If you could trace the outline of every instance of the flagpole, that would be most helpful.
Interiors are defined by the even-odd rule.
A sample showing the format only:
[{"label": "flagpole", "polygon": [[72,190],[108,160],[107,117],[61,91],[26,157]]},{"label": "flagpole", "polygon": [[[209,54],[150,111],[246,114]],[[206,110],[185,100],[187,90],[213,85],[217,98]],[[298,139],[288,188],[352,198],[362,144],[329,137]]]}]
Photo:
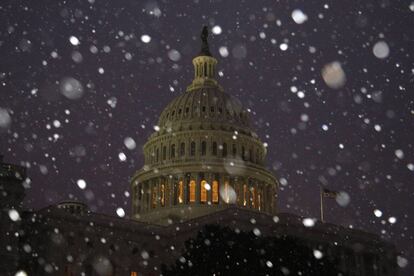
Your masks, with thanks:
[{"label": "flagpole", "polygon": [[323,201],[323,195],[322,188],[320,185],[320,216],[321,222],[324,222]]}]

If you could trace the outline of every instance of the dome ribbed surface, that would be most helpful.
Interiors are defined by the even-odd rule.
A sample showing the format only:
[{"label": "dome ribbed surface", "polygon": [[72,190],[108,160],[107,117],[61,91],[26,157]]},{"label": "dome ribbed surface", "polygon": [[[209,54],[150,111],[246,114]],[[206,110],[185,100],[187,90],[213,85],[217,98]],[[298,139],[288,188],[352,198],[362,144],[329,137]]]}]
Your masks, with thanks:
[{"label": "dome ribbed surface", "polygon": [[190,123],[197,128],[197,125],[215,129],[232,127],[236,130],[243,130],[250,133],[250,125],[247,111],[243,109],[242,105],[239,100],[222,91],[218,88],[202,88],[188,91],[177,97],[164,109],[160,116],[158,124],[161,128],[170,128],[173,130],[178,130]]}]

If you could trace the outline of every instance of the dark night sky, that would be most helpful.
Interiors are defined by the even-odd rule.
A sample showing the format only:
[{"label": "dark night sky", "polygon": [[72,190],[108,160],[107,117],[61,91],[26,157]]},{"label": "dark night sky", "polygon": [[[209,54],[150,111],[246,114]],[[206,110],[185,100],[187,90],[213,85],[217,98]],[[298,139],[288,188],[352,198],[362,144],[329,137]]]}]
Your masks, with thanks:
[{"label": "dark night sky", "polygon": [[[251,112],[251,121],[262,140],[268,144],[268,166],[282,182],[278,203],[281,211],[309,217],[319,217],[319,187],[321,183],[348,196],[351,201],[339,202],[330,199],[326,203],[326,219],[330,222],[373,232],[397,244],[403,258],[398,259],[404,275],[413,269],[414,197],[414,88],[414,2],[388,0],[372,1],[200,1],[136,1],[70,0],[12,1],[2,0],[0,4],[0,152],[5,155],[5,161],[28,166],[31,181],[24,204],[29,208],[39,208],[66,199],[75,198],[88,203],[93,210],[115,215],[116,207],[129,208],[129,177],[143,165],[142,146],[157,123],[158,116],[169,101],[185,91],[193,76],[192,59],[200,49],[199,34],[203,24],[221,27],[223,33],[210,36],[210,49],[219,62],[218,69],[223,73],[217,78],[228,94],[235,95]],[[321,75],[322,67],[333,62],[339,62],[347,81],[338,88],[328,87]],[[83,87],[83,96],[78,99],[70,99],[61,92],[68,80]],[[308,16],[304,24],[297,24],[291,16],[294,9],[299,9]],[[134,138],[137,146],[131,150],[123,144],[126,137]],[[82,191],[75,182],[83,178],[88,186]],[[227,57],[219,52],[219,47],[228,47]],[[150,35],[150,43],[142,42],[141,35]],[[78,37],[79,45],[72,45],[70,36]],[[119,160],[119,153],[126,154],[126,161]],[[376,209],[383,211],[380,218],[373,213]],[[284,43],[288,46],[284,52],[279,46]],[[389,223],[390,217],[396,217],[396,223]]]}]

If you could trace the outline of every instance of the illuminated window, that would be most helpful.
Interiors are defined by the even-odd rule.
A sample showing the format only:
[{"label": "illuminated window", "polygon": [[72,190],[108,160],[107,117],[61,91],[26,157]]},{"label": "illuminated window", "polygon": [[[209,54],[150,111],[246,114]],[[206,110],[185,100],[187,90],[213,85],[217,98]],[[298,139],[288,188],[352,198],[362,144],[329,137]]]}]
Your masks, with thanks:
[{"label": "illuminated window", "polygon": [[196,198],[196,194],[195,190],[196,188],[196,184],[194,180],[191,180],[189,184],[189,201],[191,202],[195,202]]},{"label": "illuminated window", "polygon": [[151,206],[152,204],[152,208],[156,208],[157,202],[157,188],[155,184],[152,189],[152,198],[151,202],[152,200]]},{"label": "illuminated window", "polygon": [[214,180],[212,184],[212,202],[214,203],[218,203],[219,199],[219,185],[218,181]]},{"label": "illuminated window", "polygon": [[258,195],[258,199],[257,197],[258,205],[258,210],[261,210],[262,201],[261,198],[261,193],[259,190]]},{"label": "illuminated window", "polygon": [[255,199],[256,194],[255,196],[256,191],[254,187],[251,187],[250,190],[251,194],[250,192],[251,197],[250,198],[251,205],[254,209],[256,206],[256,197]]},{"label": "illuminated window", "polygon": [[138,276],[138,273],[134,271],[131,271],[130,276]]},{"label": "illuminated window", "polygon": [[178,190],[177,195],[178,203],[180,203],[180,204],[184,202],[184,188],[183,181],[181,180],[178,185]]},{"label": "illuminated window", "polygon": [[247,205],[248,193],[248,189],[246,184],[244,184],[243,187],[243,206],[246,206]]},{"label": "illuminated window", "polygon": [[160,198],[161,206],[165,206],[165,185],[163,184],[161,184],[160,189]]},{"label": "illuminated window", "polygon": [[227,204],[230,203],[230,198],[229,183],[228,181],[225,181],[224,190],[224,197],[225,201]]},{"label": "illuminated window", "polygon": [[201,181],[200,194],[200,201],[203,203],[207,202],[207,190],[206,188],[207,182],[204,180]]}]

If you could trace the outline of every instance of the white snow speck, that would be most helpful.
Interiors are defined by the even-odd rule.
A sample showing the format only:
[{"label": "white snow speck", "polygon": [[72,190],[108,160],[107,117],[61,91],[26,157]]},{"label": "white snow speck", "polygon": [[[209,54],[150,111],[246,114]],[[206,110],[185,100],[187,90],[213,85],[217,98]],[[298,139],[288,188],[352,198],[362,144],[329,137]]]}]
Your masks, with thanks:
[{"label": "white snow speck", "polygon": [[212,33],[216,35],[218,35],[222,33],[222,28],[218,25],[214,26],[212,29]]},{"label": "white snow speck", "polygon": [[181,56],[180,52],[174,49],[171,49],[168,53],[168,55],[169,59],[176,62],[176,61],[180,60]]},{"label": "white snow speck", "polygon": [[209,183],[205,183],[204,186],[204,187],[208,192],[211,188],[211,187]]},{"label": "white snow speck", "polygon": [[18,211],[14,209],[10,209],[8,212],[9,217],[12,221],[16,221],[20,220],[20,216]]},{"label": "white snow speck", "polygon": [[382,216],[382,211],[378,209],[375,209],[374,211],[374,215],[379,218],[380,217]]},{"label": "white snow speck", "polygon": [[296,10],[293,10],[291,15],[294,22],[298,24],[303,24],[306,20],[307,22],[308,16],[299,9],[294,9]]},{"label": "white snow speck", "polygon": [[69,40],[72,45],[76,46],[80,44],[80,42],[78,38],[74,36],[70,36]]},{"label": "white snow speck", "polygon": [[288,45],[285,43],[281,43],[283,44],[280,44],[279,48],[280,46],[280,50],[285,51],[288,49]]},{"label": "white snow speck", "polygon": [[313,252],[314,257],[317,259],[321,259],[323,256],[323,254],[320,250],[314,249]]},{"label": "white snow speck", "polygon": [[344,70],[343,70],[341,65],[338,61],[334,61],[325,65],[322,69],[322,77],[325,82],[330,88],[337,89],[342,87],[345,83],[346,82],[346,78]]},{"label": "white snow speck", "polygon": [[123,208],[120,207],[116,209],[116,213],[120,218],[121,216],[121,218],[125,216],[125,212]]},{"label": "white snow speck", "polygon": [[127,157],[126,156],[123,152],[120,152],[118,155],[119,160],[122,162],[126,161]]},{"label": "white snow speck", "polygon": [[147,259],[149,259],[149,253],[147,251],[143,250],[141,253],[141,257],[146,260]]},{"label": "white snow speck", "polygon": [[133,138],[129,137],[126,137],[124,140],[124,145],[130,150],[132,150],[136,148],[136,143]]},{"label": "white snow speck", "polygon": [[267,267],[272,268],[273,266],[273,265],[271,261],[266,261],[266,263]]},{"label": "white snow speck", "polygon": [[340,191],[335,198],[336,201],[340,206],[345,207],[350,203],[350,197],[348,193],[343,191]]},{"label": "white snow speck", "polygon": [[261,231],[257,228],[255,228],[254,227],[253,232],[255,236],[260,236],[261,235]]},{"label": "white snow speck", "polygon": [[397,220],[395,217],[390,217],[389,216],[388,221],[390,224],[395,224]]},{"label": "white snow speck", "polygon": [[61,125],[60,121],[59,120],[55,120],[53,121],[53,125],[55,128],[59,128]]},{"label": "white snow speck", "polygon": [[407,266],[408,264],[408,260],[405,258],[401,256],[397,256],[397,263],[399,267],[403,268]]},{"label": "white snow speck", "polygon": [[404,153],[401,149],[397,149],[396,151],[395,149],[395,156],[400,159],[403,159],[404,157]]},{"label": "white snow speck", "polygon": [[0,107],[0,128],[8,128],[11,123],[11,118],[9,112],[5,109]]},{"label": "white snow speck", "polygon": [[69,77],[65,78],[63,78],[60,82],[60,91],[65,97],[69,99],[74,100],[81,98],[84,92],[82,84],[77,80],[73,78]]},{"label": "white snow speck", "polygon": [[388,44],[384,41],[380,41],[376,43],[373,48],[373,53],[377,58],[382,59],[387,58],[389,54],[390,50]]},{"label": "white snow speck", "polygon": [[28,275],[25,271],[21,270],[20,270],[16,272],[15,275],[16,276],[28,276]]},{"label": "white snow speck", "polygon": [[219,48],[219,52],[222,57],[228,57],[229,53],[228,48],[224,46],[223,46]]},{"label": "white snow speck", "polygon": [[315,224],[315,220],[312,218],[304,218],[302,222],[305,227],[313,227]]},{"label": "white snow speck", "polygon": [[77,182],[78,187],[83,190],[84,188],[85,190],[87,183],[86,185],[86,181],[82,179],[78,179]]},{"label": "white snow speck", "polygon": [[151,41],[151,37],[149,35],[145,34],[141,36],[141,41],[144,43],[149,43]]}]

